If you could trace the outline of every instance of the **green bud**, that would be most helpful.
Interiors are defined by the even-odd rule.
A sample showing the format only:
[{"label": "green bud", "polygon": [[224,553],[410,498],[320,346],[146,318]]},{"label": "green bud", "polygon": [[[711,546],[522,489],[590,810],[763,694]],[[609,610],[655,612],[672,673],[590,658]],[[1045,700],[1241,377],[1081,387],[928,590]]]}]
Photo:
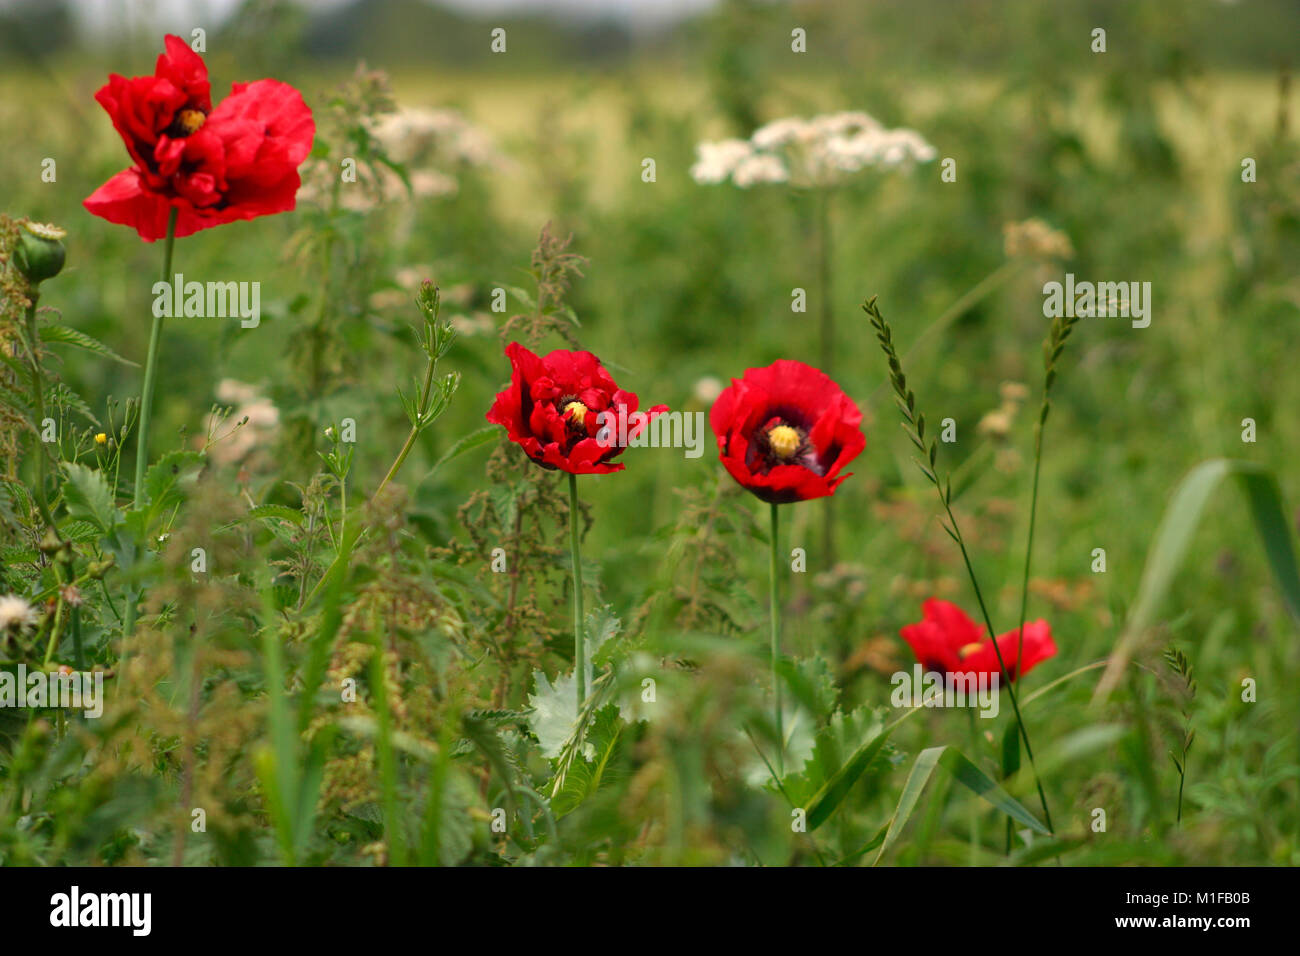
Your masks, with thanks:
[{"label": "green bud", "polygon": [[66,253],[62,240],[66,235],[66,231],[53,225],[23,221],[14,255],[14,261],[20,271],[35,285],[58,274],[64,266]]},{"label": "green bud", "polygon": [[440,306],[440,291],[438,286],[428,279],[422,282],[416,300],[418,306],[430,322],[437,317]]}]

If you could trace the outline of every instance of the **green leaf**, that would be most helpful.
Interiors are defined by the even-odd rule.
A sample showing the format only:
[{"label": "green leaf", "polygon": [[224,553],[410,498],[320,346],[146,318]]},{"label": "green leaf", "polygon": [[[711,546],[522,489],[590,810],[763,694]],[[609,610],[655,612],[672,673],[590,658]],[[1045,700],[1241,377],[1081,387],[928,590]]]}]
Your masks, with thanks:
[{"label": "green leaf", "polygon": [[[604,662],[614,645],[608,643],[622,631],[622,622],[613,612],[612,606],[606,604],[594,608],[585,616],[584,629],[587,651],[587,660],[592,664]],[[605,647],[605,654],[600,653]]]},{"label": "green leaf", "polygon": [[501,285],[508,293],[522,303],[528,311],[536,310],[536,303],[532,296],[526,291],[519,287],[507,285]]},{"label": "green leaf", "polygon": [[609,782],[609,770],[618,750],[623,725],[616,705],[607,705],[598,712],[588,735],[591,759],[580,758],[574,761],[567,771],[562,785],[551,801],[552,809],[557,818],[570,813]]},{"label": "green leaf", "polygon": [[847,796],[858,779],[884,748],[893,726],[889,726],[882,729],[855,751],[850,759],[822,786],[809,803],[807,817],[809,831],[814,830],[827,820]]},{"label": "green leaf", "polygon": [[301,527],[305,524],[305,518],[301,511],[286,506],[273,504],[263,504],[252,507],[244,516],[244,520],[257,519],[285,520]]},{"label": "green leaf", "polygon": [[[836,711],[824,727],[817,728],[809,710],[802,705],[786,709],[786,727],[787,731],[786,760],[787,772],[791,767],[800,768],[798,773],[788,773],[782,781],[786,793],[796,806],[807,806],[810,800],[850,759],[860,747],[874,739],[882,728],[882,718],[878,710],[865,706],[848,713]],[[800,726],[811,728],[800,733],[794,728]]]},{"label": "green leaf", "polygon": [[539,743],[542,754],[551,760],[559,757],[566,742],[572,734],[577,717],[577,696],[576,681],[573,674],[561,675],[552,683],[542,671],[534,671],[535,692],[529,696],[530,714],[528,720],[529,726]]},{"label": "green leaf", "polygon": [[131,361],[114,352],[111,348],[93,337],[75,328],[59,325],[46,325],[41,328],[40,337],[45,342],[68,344],[82,349],[131,367],[138,367],[137,363]]},{"label": "green leaf", "polygon": [[1141,644],[1167,596],[1175,576],[1191,546],[1193,535],[1216,489],[1226,476],[1236,478],[1246,493],[1252,517],[1282,599],[1293,619],[1300,624],[1300,579],[1286,513],[1274,473],[1255,462],[1231,459],[1210,459],[1196,466],[1178,485],[1164,513],[1146,561],[1133,607],[1093,698],[1102,701],[1117,684],[1128,663]]},{"label": "green leaf", "polygon": [[449,461],[479,447],[491,443],[503,434],[500,427],[496,425],[489,425],[474,431],[455,442],[432,466],[426,474],[425,478],[431,477],[440,467]]},{"label": "green leaf", "polygon": [[111,533],[121,520],[121,514],[115,505],[112,494],[102,473],[77,463],[69,463],[63,466],[68,479],[62,490],[69,513],[74,518],[88,521],[105,534]]}]

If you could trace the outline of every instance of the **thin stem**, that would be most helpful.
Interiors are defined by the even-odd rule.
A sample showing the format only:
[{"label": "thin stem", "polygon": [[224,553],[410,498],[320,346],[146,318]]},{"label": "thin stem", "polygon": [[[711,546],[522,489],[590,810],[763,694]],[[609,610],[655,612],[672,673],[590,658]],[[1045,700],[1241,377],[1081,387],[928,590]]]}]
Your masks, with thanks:
[{"label": "thin stem", "polygon": [[[1185,779],[1185,771],[1180,768],[1180,783],[1178,793],[1177,812],[1176,823],[1181,825],[1181,813],[1183,798],[1183,794]],[[1186,759],[1186,750],[1183,753],[1184,767]]]},{"label": "thin stem", "polygon": [[341,497],[340,514],[340,528],[339,537],[341,541],[346,539],[347,499],[346,483],[347,477],[345,473],[340,480],[340,493]]},{"label": "thin stem", "polygon": [[774,711],[777,736],[777,762],[779,774],[784,775],[784,753],[785,741],[783,717],[782,696],[778,672],[778,666],[780,654],[780,634],[778,580],[778,534],[779,528],[778,505],[771,502],[770,507],[771,531],[771,540],[769,570],[770,638],[770,659],[774,698]]},{"label": "thin stem", "polygon": [[[1004,681],[1031,768],[1049,832],[1055,834],[1044,790],[1036,766],[1032,749],[1015,690],[996,638],[997,631],[993,626],[971,561],[958,525],[950,507],[945,499],[945,509],[961,553],[999,664],[1001,675]],[[941,490],[939,496],[944,497]]]},{"label": "thin stem", "polygon": [[400,469],[413,447],[423,427],[421,424],[428,413],[432,398],[433,379],[437,361],[432,355],[427,364],[425,377],[422,386],[417,417],[400,451],[389,470],[372,496],[372,501],[393,478]]},{"label": "thin stem", "polygon": [[586,697],[585,666],[585,644],[583,634],[583,591],[579,538],[579,519],[576,474],[569,473],[569,495],[570,545],[573,574],[575,649],[575,669],[577,712],[580,719]]},{"label": "thin stem", "polygon": [[[1023,659],[1024,629],[1027,612],[1027,602],[1030,572],[1036,518],[1043,443],[1043,425],[1041,421],[1035,427],[1035,456],[1032,482],[1031,499],[1022,585],[1017,643],[1017,672],[1014,680],[1019,680],[1022,669],[1019,664]],[[1045,394],[1044,405],[1048,401]]]},{"label": "thin stem", "polygon": [[[409,455],[419,435],[427,425],[427,419],[432,405],[434,375],[438,359],[437,354],[429,354],[428,360],[419,398],[417,404],[415,420],[397,456],[382,480],[368,500],[373,503],[386,486],[396,475]],[[327,570],[315,583],[304,599],[299,602],[300,608],[310,604],[335,568],[341,566],[350,558],[351,550],[367,529],[354,527],[351,540],[340,534],[335,559]]]},{"label": "thin stem", "polygon": [[[135,509],[140,509],[143,504],[145,474],[148,463],[148,451],[157,365],[164,317],[155,310],[149,342],[141,400],[133,503]],[[176,223],[179,209],[172,207],[168,223],[164,247],[164,257],[161,277],[163,282],[170,282]]]},{"label": "thin stem", "polygon": [[[45,415],[44,392],[44,377],[40,355],[40,342],[37,309],[38,292],[33,289],[26,315],[27,325],[26,333],[27,340],[26,344],[31,364],[33,395],[36,413],[36,424],[38,431],[43,430]],[[37,449],[37,481],[35,491],[37,507],[48,528],[58,534],[52,514],[49,508],[46,485],[47,481],[47,451],[44,440],[38,434]]]}]

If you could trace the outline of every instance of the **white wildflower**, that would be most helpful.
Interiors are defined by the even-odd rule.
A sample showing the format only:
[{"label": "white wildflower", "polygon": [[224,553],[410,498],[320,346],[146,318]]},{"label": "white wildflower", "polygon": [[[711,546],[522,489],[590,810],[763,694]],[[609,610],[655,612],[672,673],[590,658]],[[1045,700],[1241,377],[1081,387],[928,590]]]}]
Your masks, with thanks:
[{"label": "white wildflower", "polygon": [[752,155],[753,149],[747,140],[729,139],[717,142],[705,142],[697,145],[698,161],[691,167],[690,174],[697,183],[708,184],[720,183],[732,175],[738,164]]},{"label": "white wildflower", "polygon": [[741,161],[732,173],[733,183],[744,189],[756,184],[787,182],[789,175],[784,163],[775,155],[757,154],[748,157]]},{"label": "white wildflower", "polygon": [[774,121],[761,127],[752,134],[751,143],[760,150],[770,150],[791,144],[814,141],[820,133],[816,121],[809,122],[797,117],[790,117]]},{"label": "white wildflower", "polygon": [[867,113],[859,111],[842,111],[805,119],[797,117],[780,118],[757,129],[748,141],[733,139],[697,145],[699,160],[690,172],[699,183],[718,183],[729,179],[742,189],[761,183],[788,182],[797,187],[830,186],[868,167],[887,169],[933,160],[938,152],[917,131],[905,128],[887,129]]},{"label": "white wildflower", "polygon": [[10,594],[0,596],[0,633],[6,633],[18,631],[36,624],[39,616],[36,610],[23,598],[17,595]]}]

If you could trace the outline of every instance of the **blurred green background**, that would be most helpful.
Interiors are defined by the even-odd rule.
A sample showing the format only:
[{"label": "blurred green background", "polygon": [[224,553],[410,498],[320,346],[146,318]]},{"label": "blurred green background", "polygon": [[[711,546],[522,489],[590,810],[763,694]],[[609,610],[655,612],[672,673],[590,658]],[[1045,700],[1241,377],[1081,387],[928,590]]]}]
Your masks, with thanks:
[{"label": "blurred green background", "polygon": [[[1050,619],[1061,653],[1035,673],[1044,682],[1107,654],[1134,593],[1151,537],[1173,485],[1194,463],[1216,455],[1253,458],[1276,470],[1289,503],[1300,501],[1293,451],[1300,443],[1300,380],[1290,367],[1300,336],[1300,178],[1293,83],[1300,6],[1280,0],[1067,2],[714,3],[677,18],[585,17],[534,8],[476,16],[411,0],[314,5],[252,0],[219,17],[215,5],[101,4],[90,19],[51,1],[0,5],[0,209],[67,228],[68,268],[42,300],[73,324],[142,362],[161,248],[87,214],[79,203],[127,159],[93,93],[109,73],[148,74],[166,31],[204,25],[215,101],[235,82],[272,76],[297,86],[318,114],[318,147],[332,160],[349,155],[346,135],[326,122],[331,100],[361,62],[388,75],[397,107],[455,109],[490,138],[497,160],[444,167],[456,190],[345,211],[303,201],[298,212],[203,232],[177,242],[175,272],[262,284],[262,326],[244,331],[235,321],[178,320],[168,323],[154,434],[159,452],[198,432],[225,379],[251,384],[279,408],[279,429],[227,472],[258,500],[293,500],[282,482],[309,478],[324,426],[350,416],[358,422],[356,481],[373,488],[406,431],[394,385],[406,386],[423,366],[408,334],[417,279],[435,278],[464,333],[447,361],[465,376],[450,412],[424,437],[403,478],[431,545],[461,534],[454,511],[483,482],[482,451],[420,478],[455,439],[475,429],[508,372],[490,303],[495,286],[526,285],[529,254],[547,220],[589,261],[570,293],[582,345],[606,359],[643,402],[706,411],[711,385],[783,356],[817,361],[816,318],[790,312],[791,289],[816,287],[806,200],[782,188],[697,185],[688,174],[698,141],[739,135],[778,117],[857,109],[920,132],[957,166],[956,182],[941,183],[939,161],[902,173],[857,175],[834,196],[833,292],[839,339],[835,377],[866,411],[867,450],[839,494],[838,567],[812,566],[791,597],[786,650],[828,652],[853,699],[883,701],[890,669],[909,658],[896,632],[932,593],[972,605],[958,558],[934,520],[934,498],[912,466],[861,300],[875,294],[904,351],[946,310],[1005,262],[1003,225],[1036,216],[1068,235],[1076,256],[1058,268],[1026,263],[908,357],[908,378],[930,419],[954,418],[958,442],[942,446],[995,618],[1010,629],[1018,609],[1034,420],[1041,391],[1042,283],[1071,270],[1079,279],[1151,282],[1152,324],[1139,330],[1118,319],[1084,320],[1066,353],[1047,435],[1030,616]],[[1300,678],[1294,630],[1282,614],[1242,500],[1222,495],[1177,586],[1168,637],[1189,642],[1209,707],[1200,739],[1223,773],[1199,775],[1193,799],[1215,810],[1215,842],[1258,862],[1293,860],[1295,849],[1260,812],[1262,787],[1294,814],[1297,704],[1284,695]],[[586,546],[608,600],[624,615],[673,574],[656,531],[674,523],[681,488],[712,488],[720,473],[709,437],[703,459],[632,448],[626,473],[582,482],[597,519]],[[138,390],[138,370],[75,355],[60,372],[85,397],[127,396]],[[1026,384],[1031,394],[1006,435],[978,427],[1008,381]],[[765,549],[737,539],[735,562],[763,601]],[[824,502],[790,508],[790,546],[811,544]],[[338,238],[325,260],[299,257],[301,230]],[[1248,712],[1236,697],[1241,675],[1273,683]],[[1255,772],[1273,759],[1290,762],[1281,792]],[[490,52],[490,29],[506,29],[507,53]],[[808,53],[791,52],[792,28],[807,30]],[[1107,549],[1107,573],[1089,572],[1096,547]],[[41,182],[43,158],[57,159],[57,182]],[[1258,442],[1242,443],[1242,419],[1258,423]],[[1106,53],[1090,50],[1094,28],[1107,30]],[[642,159],[656,160],[656,182],[642,182]],[[1257,161],[1257,182],[1240,178],[1245,157]],[[1069,691],[1077,713],[1091,685]]]}]

